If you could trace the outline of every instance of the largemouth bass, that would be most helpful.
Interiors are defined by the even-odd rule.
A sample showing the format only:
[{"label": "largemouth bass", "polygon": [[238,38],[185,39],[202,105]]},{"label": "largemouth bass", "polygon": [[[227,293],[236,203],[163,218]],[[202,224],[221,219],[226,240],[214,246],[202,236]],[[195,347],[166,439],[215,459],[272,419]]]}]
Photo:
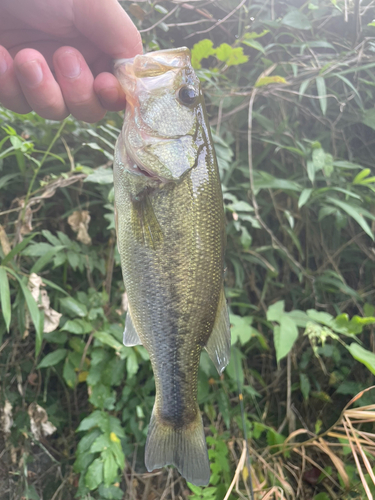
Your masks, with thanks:
[{"label": "largemouth bass", "polygon": [[202,420],[197,401],[198,370],[201,351],[205,347],[220,374],[228,363],[230,352],[230,328],[223,284],[225,233],[222,194],[216,159],[199,81],[192,68],[189,49],[180,48],[138,55],[134,58],[116,61],[115,73],[126,94],[127,104],[123,128],[115,148],[114,174],[116,226],[123,276],[129,304],[124,333],[124,344],[128,346],[143,344],[149,353],[155,378],[156,390],[155,404],[149,426],[144,463],[149,471],[172,463],[188,481],[198,485],[209,484],[210,469]]}]

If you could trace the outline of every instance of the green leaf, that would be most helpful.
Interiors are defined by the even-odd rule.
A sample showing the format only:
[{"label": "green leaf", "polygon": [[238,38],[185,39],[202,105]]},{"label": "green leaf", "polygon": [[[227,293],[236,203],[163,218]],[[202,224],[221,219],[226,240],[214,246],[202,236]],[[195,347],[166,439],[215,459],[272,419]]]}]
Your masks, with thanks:
[{"label": "green leaf", "polygon": [[221,414],[224,422],[228,430],[230,427],[230,405],[229,400],[227,394],[223,391],[218,391],[217,393],[217,397],[218,407]]},{"label": "green leaf", "polygon": [[242,346],[247,343],[253,335],[253,329],[251,325],[253,318],[249,316],[242,317],[237,315],[232,314],[230,315],[231,331],[231,344],[234,345],[238,340]]},{"label": "green leaf", "polygon": [[319,323],[321,323],[327,326],[332,326],[334,322],[334,317],[330,314],[325,312],[317,311],[314,309],[310,309],[306,311],[308,317],[313,320]]},{"label": "green leaf", "polygon": [[312,155],[312,159],[314,166],[315,172],[316,172],[323,169],[325,164],[325,155],[326,155],[323,149],[321,148],[316,148],[315,150],[314,148]]},{"label": "green leaf", "polygon": [[375,375],[375,354],[365,349],[357,343],[352,343],[348,348],[349,351],[354,358],[358,361],[362,363]]},{"label": "green leaf", "polygon": [[63,372],[63,377],[66,382],[68,386],[68,387],[73,388],[75,387],[77,381],[77,377],[74,365],[73,365],[69,359],[70,358],[66,358],[64,365]]},{"label": "green leaf", "polygon": [[306,204],[310,197],[314,189],[308,188],[302,191],[298,201],[298,208],[300,208]]},{"label": "green leaf", "polygon": [[108,429],[109,425],[109,415],[105,412],[99,410],[95,410],[95,411],[81,421],[76,431],[85,431],[97,426],[104,432]]},{"label": "green leaf", "polygon": [[352,182],[354,184],[361,184],[361,183],[363,180],[364,179],[370,175],[371,171],[369,168],[365,168],[367,169],[364,169],[356,175]]},{"label": "green leaf", "polygon": [[61,298],[60,301],[62,307],[65,312],[71,316],[76,317],[74,316],[85,317],[87,314],[87,309],[85,305],[81,303],[69,296],[70,297]]},{"label": "green leaf", "polygon": [[261,87],[269,85],[275,83],[279,83],[286,84],[287,82],[285,78],[277,75],[273,75],[275,76],[267,76],[258,78],[258,79],[255,84],[255,87]]},{"label": "green leaf", "polygon": [[94,429],[94,430],[84,435],[77,445],[77,454],[82,454],[89,453],[89,451],[94,441],[101,435],[99,429]]},{"label": "green leaf", "polygon": [[111,448],[111,450],[114,456],[118,466],[121,470],[123,470],[125,466],[125,456],[122,449],[121,444],[118,442],[113,442]]},{"label": "green leaf", "polygon": [[57,246],[61,245],[61,244],[60,240],[49,231],[47,230],[43,230],[41,231],[43,235],[54,247]]},{"label": "green leaf", "polygon": [[92,174],[88,175],[84,181],[85,182],[92,182],[98,184],[113,184],[113,172],[111,168],[98,167]]},{"label": "green leaf", "polygon": [[363,327],[370,324],[374,324],[375,322],[375,317],[360,317],[356,315],[354,315],[352,319],[348,322],[347,327],[349,333],[356,334],[362,333]]},{"label": "green leaf", "polygon": [[118,351],[122,350],[124,346],[116,340],[113,336],[108,333],[104,331],[97,331],[94,333],[94,337],[101,341],[103,343],[110,346],[111,347],[117,351]]},{"label": "green leaf", "polygon": [[85,484],[89,490],[93,490],[97,488],[103,481],[103,462],[101,458],[96,458],[89,467],[87,472],[85,476]]},{"label": "green leaf", "polygon": [[245,40],[249,40],[259,38],[264,36],[269,33],[269,30],[265,29],[260,33],[252,32],[248,32],[244,34],[243,39]]},{"label": "green leaf", "polygon": [[330,177],[334,170],[333,163],[333,158],[331,154],[327,153],[325,155],[323,170],[326,177]]},{"label": "green leaf", "polygon": [[334,198],[330,198],[326,200],[337,206],[343,210],[357,222],[371,239],[374,240],[374,236],[367,222],[364,218],[360,211],[360,207],[355,206]]},{"label": "green leaf", "polygon": [[100,452],[107,449],[111,447],[112,443],[109,434],[102,434],[93,442],[90,448],[90,453],[95,453]]},{"label": "green leaf", "polygon": [[311,183],[314,183],[315,177],[315,167],[313,161],[307,161],[307,169],[308,177]]},{"label": "green leaf", "polygon": [[11,300],[9,284],[8,278],[7,274],[6,269],[0,266],[0,303],[3,316],[7,331],[8,333],[11,320]]},{"label": "green leaf", "polygon": [[260,43],[255,40],[243,40],[242,43],[246,45],[263,53],[265,53],[265,49],[264,48]]},{"label": "green leaf", "polygon": [[89,333],[93,330],[92,324],[82,319],[76,319],[74,320],[68,320],[61,329],[61,331],[67,331],[71,333],[79,335]]},{"label": "green leaf", "polygon": [[1,263],[1,265],[5,266],[4,265],[13,259],[13,257],[17,255],[22,252],[22,251],[28,244],[37,234],[38,233],[33,233],[26,238],[14,247],[4,258]]},{"label": "green leaf", "polygon": [[300,101],[305,93],[305,92],[311,81],[309,78],[308,80],[304,80],[301,84],[299,90],[299,99]]},{"label": "green leaf", "polygon": [[288,354],[291,350],[295,342],[298,337],[298,329],[295,323],[291,318],[284,314],[279,320],[281,325],[274,328],[274,341],[276,353],[277,363]]},{"label": "green leaf", "polygon": [[364,111],[362,119],[362,123],[363,123],[374,130],[375,130],[375,108],[373,108]]},{"label": "green leaf", "polygon": [[309,379],[307,375],[303,373],[300,373],[300,388],[302,393],[305,400],[308,400],[311,387],[311,385]]},{"label": "green leaf", "polygon": [[325,117],[326,113],[327,107],[327,93],[325,81],[323,77],[320,76],[316,78],[316,80],[317,90],[319,98],[320,108],[321,106],[322,113]]},{"label": "green leaf", "polygon": [[115,392],[110,389],[112,387],[99,383],[91,387],[91,393],[89,399],[90,403],[96,407],[102,409],[106,409],[110,410],[114,409],[114,404],[116,399]]},{"label": "green leaf", "polygon": [[44,368],[56,365],[57,364],[65,358],[67,354],[67,350],[65,349],[58,349],[46,355],[37,366],[37,369]]},{"label": "green leaf", "polygon": [[354,92],[356,97],[356,101],[361,109],[363,109],[363,104],[362,99],[358,91],[354,85],[346,78],[343,76],[339,74],[335,74],[331,76],[336,76],[342,80],[346,85],[350,87],[353,92]]},{"label": "green leaf", "polygon": [[44,255],[47,251],[53,250],[53,246],[48,243],[44,242],[41,242],[37,243],[32,243],[26,247],[22,254],[26,256],[40,256]]},{"label": "green leaf", "polygon": [[194,45],[191,51],[192,56],[191,61],[193,68],[198,69],[202,68],[200,64],[201,60],[215,54],[215,50],[213,47],[213,42],[208,39],[203,39]]},{"label": "green leaf", "polygon": [[167,14],[168,14],[168,10],[166,8],[159,4],[155,4],[154,7],[155,10],[160,13],[164,15]]},{"label": "green leaf", "polygon": [[50,249],[50,250],[41,255],[41,256],[35,263],[32,267],[30,271],[30,275],[32,273],[39,273],[45,266],[53,261],[53,257],[60,251],[65,248],[64,247],[60,245]]},{"label": "green leaf", "polygon": [[126,362],[126,367],[128,375],[128,379],[134,376],[137,372],[139,367],[139,364],[134,350],[133,349],[129,351],[128,350],[128,354]]},{"label": "green leaf", "polygon": [[281,317],[284,313],[285,301],[282,300],[275,303],[270,306],[269,307],[267,311],[267,320],[270,321],[275,321],[280,322]]},{"label": "green leaf", "polygon": [[306,15],[305,15],[299,11],[300,10],[295,9],[286,14],[282,20],[281,23],[292,28],[303,30],[307,30],[311,29],[311,25],[309,20]]},{"label": "green leaf", "polygon": [[124,497],[124,492],[117,486],[116,485],[106,486],[102,483],[99,487],[98,492],[100,496],[104,499],[109,500],[122,500]]},{"label": "green leaf", "polygon": [[228,67],[242,64],[248,61],[248,56],[243,54],[243,48],[241,47],[234,48],[230,46],[230,45],[226,43],[222,43],[219,47],[216,48],[215,53],[218,60],[225,62]]},{"label": "green leaf", "polygon": [[106,451],[102,453],[102,455],[104,462],[104,483],[108,486],[112,484],[116,478],[118,470],[118,466],[116,462],[115,458],[111,450],[106,450]]}]

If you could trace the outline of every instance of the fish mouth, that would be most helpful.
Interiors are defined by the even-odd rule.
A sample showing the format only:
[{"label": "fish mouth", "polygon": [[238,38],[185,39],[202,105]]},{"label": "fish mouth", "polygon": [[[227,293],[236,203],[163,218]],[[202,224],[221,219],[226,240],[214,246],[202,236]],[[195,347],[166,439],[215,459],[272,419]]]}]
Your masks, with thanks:
[{"label": "fish mouth", "polygon": [[164,183],[171,182],[157,174],[143,165],[131,158],[132,167],[128,170],[132,173],[136,175],[139,175],[150,179],[161,184],[166,184]]},{"label": "fish mouth", "polygon": [[137,174],[156,180],[160,180],[161,181],[160,177],[158,176],[153,172],[152,172],[143,166],[140,165],[134,162],[134,168]]}]

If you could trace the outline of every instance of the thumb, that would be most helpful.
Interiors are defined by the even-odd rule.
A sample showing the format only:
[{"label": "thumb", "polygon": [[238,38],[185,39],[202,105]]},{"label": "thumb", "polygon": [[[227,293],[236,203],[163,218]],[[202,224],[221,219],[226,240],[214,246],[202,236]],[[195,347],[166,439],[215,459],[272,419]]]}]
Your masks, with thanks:
[{"label": "thumb", "polygon": [[122,58],[129,58],[143,52],[141,36],[136,27],[117,0],[73,0],[74,23],[77,29],[97,46],[101,50],[113,59]]}]

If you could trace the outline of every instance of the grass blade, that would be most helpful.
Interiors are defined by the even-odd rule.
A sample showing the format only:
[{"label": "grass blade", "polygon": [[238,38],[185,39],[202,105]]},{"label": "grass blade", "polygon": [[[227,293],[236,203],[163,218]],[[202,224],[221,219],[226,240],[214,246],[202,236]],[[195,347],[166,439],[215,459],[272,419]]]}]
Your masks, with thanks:
[{"label": "grass blade", "polygon": [[10,291],[8,278],[6,270],[2,267],[0,267],[0,301],[2,312],[6,326],[7,332],[9,332],[9,328],[11,319],[11,310]]},{"label": "grass blade", "polygon": [[325,117],[326,113],[327,107],[327,94],[325,81],[323,77],[317,77],[316,80],[317,89],[318,95],[320,98],[319,100],[322,113]]}]

